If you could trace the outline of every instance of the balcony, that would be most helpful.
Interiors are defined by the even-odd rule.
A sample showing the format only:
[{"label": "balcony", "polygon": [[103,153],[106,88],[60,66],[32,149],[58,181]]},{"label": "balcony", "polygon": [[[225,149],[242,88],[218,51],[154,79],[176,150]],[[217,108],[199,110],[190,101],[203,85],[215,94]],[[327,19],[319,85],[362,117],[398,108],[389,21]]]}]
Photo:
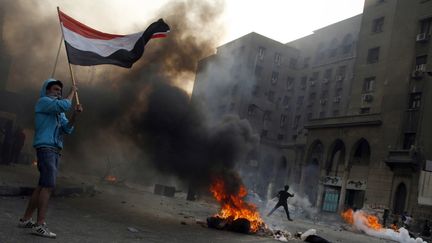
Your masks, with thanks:
[{"label": "balcony", "polygon": [[410,169],[413,171],[415,171],[419,165],[419,157],[418,153],[414,150],[392,150],[388,152],[388,155],[384,162],[393,170],[396,169]]}]

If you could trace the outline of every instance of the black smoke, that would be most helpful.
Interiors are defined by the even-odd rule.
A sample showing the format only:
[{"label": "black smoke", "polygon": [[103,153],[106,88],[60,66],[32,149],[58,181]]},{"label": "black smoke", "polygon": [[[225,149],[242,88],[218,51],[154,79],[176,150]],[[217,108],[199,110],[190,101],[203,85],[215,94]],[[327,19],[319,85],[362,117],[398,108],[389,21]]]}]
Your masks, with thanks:
[{"label": "black smoke", "polygon": [[[224,9],[223,1],[213,1],[185,0],[169,2],[154,14],[155,20],[149,20],[149,24],[161,17],[172,27],[168,38],[152,40],[147,44],[142,58],[130,69],[123,69],[111,66],[81,67],[73,67],[79,84],[79,94],[85,110],[77,122],[75,133],[66,139],[64,160],[70,167],[82,171],[102,168],[108,157],[116,157],[120,163],[128,164],[127,170],[144,174],[144,169],[138,166],[146,161],[160,172],[176,176],[188,182],[194,181],[207,185],[212,176],[235,178],[233,170],[234,164],[255,141],[248,123],[232,116],[224,118],[217,125],[210,127],[205,119],[206,115],[190,102],[190,96],[180,88],[193,81],[198,61],[214,52],[223,31],[220,19]],[[22,118],[29,129],[33,126],[33,105],[36,101],[40,85],[51,73],[60,35],[57,17],[54,9],[47,14],[39,1],[8,0],[0,2],[0,6],[5,10],[5,40],[2,44],[6,46],[12,59],[9,78],[10,86],[16,91],[31,99],[25,104],[28,116]],[[67,84],[70,80],[63,48],[55,77],[61,79]],[[101,19],[105,18],[102,7],[98,13]],[[239,181],[234,179],[233,186]],[[55,2],[50,2],[53,8]]]}]

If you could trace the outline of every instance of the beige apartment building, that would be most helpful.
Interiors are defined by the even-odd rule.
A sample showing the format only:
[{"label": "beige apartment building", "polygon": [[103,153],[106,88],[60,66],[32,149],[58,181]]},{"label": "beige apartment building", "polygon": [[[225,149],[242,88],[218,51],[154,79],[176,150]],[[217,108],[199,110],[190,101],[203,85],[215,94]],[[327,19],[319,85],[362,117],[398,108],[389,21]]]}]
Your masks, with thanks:
[{"label": "beige apartment building", "polygon": [[428,62],[431,50],[432,0],[365,0],[364,13],[315,31],[309,36],[284,44],[272,40],[258,34],[252,33],[219,47],[216,53],[200,62],[192,97],[193,101],[199,103],[216,119],[227,114],[235,114],[249,121],[261,140],[259,148],[251,152],[247,160],[239,164],[247,185],[263,197],[270,195],[285,183],[289,183],[304,194],[322,211],[337,212],[347,207],[366,208],[381,211],[386,208],[397,214],[407,212],[418,218],[432,217],[432,114],[427,110],[432,107],[432,76],[432,67]]}]

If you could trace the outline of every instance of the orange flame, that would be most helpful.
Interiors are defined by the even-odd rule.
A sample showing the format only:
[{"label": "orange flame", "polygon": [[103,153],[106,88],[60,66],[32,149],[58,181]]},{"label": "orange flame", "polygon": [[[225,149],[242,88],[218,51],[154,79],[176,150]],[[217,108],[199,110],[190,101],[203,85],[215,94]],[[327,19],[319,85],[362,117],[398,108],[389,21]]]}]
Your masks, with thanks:
[{"label": "orange flame", "polygon": [[107,175],[105,178],[106,181],[111,182],[113,183],[117,181],[117,178],[115,176],[111,175]]},{"label": "orange flame", "polygon": [[[370,215],[362,211],[359,212],[356,212],[356,217],[360,217],[360,219],[363,223],[365,225],[369,228],[373,229],[377,231],[381,230],[383,227],[379,222],[379,218],[373,215]],[[354,212],[351,208],[341,213],[342,218],[348,223],[352,225],[354,224]]]},{"label": "orange flame", "polygon": [[37,162],[38,164],[37,160],[33,160],[32,162],[32,166],[37,166]]},{"label": "orange flame", "polygon": [[399,229],[397,225],[395,224],[391,224],[390,227],[393,231],[398,232],[399,232]]},{"label": "orange flame", "polygon": [[221,205],[220,212],[216,216],[226,219],[227,218],[232,218],[233,221],[239,218],[243,218],[248,219],[251,225],[250,232],[256,232],[264,223],[255,205],[250,203],[245,202],[243,198],[247,196],[247,191],[245,187],[241,185],[237,194],[227,194],[224,181],[220,179],[216,179],[211,186],[210,189],[214,197]]}]

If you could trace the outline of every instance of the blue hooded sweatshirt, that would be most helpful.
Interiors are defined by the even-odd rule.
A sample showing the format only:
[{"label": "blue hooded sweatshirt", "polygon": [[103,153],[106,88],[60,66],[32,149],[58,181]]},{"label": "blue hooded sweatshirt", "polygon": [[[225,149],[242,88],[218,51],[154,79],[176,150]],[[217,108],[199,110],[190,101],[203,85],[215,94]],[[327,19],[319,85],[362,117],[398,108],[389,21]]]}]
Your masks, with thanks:
[{"label": "blue hooded sweatshirt", "polygon": [[40,95],[35,107],[35,134],[33,144],[34,148],[45,147],[51,147],[61,149],[63,148],[63,133],[71,134],[73,130],[73,127],[68,127],[68,122],[69,122],[64,113],[70,109],[72,105],[70,100],[66,99],[62,99],[46,96],[46,88],[49,83],[57,80],[53,79],[49,79],[44,82],[41,90]]}]

